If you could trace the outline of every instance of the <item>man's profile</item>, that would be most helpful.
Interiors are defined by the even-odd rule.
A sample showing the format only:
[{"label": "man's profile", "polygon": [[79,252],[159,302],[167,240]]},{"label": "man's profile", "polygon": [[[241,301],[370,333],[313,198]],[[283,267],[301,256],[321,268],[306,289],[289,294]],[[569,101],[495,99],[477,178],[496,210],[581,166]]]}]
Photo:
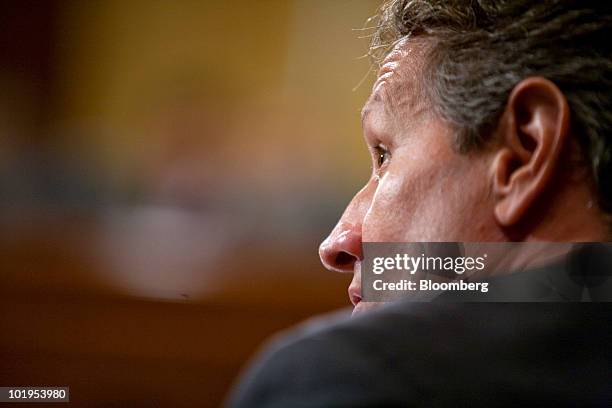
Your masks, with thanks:
[{"label": "man's profile", "polygon": [[[363,136],[372,156],[372,176],[349,204],[338,223],[319,248],[322,262],[330,270],[354,274],[348,293],[356,314],[376,305],[361,301],[361,268],[363,242],[597,242],[610,240],[612,197],[612,18],[610,6],[600,1],[546,1],[397,0],[385,2],[379,12],[370,50],[381,64],[371,94],[362,111]],[[612,401],[609,314],[604,305],[482,304],[433,305],[400,302],[352,319],[303,329],[272,347],[250,370],[230,401],[235,406],[507,405],[529,402],[603,406]]]}]

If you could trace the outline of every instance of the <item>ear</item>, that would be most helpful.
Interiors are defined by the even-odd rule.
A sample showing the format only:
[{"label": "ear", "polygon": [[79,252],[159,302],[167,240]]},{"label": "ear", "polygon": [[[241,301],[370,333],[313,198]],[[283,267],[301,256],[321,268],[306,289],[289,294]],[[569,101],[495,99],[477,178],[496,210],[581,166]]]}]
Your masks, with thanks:
[{"label": "ear", "polygon": [[512,91],[497,128],[498,136],[502,141],[502,145],[493,162],[493,189],[496,199],[494,212],[497,222],[504,227],[509,227],[517,223],[524,217],[528,210],[551,183],[562,152],[568,138],[570,113],[566,98],[554,83],[542,77],[530,77],[517,84]]}]

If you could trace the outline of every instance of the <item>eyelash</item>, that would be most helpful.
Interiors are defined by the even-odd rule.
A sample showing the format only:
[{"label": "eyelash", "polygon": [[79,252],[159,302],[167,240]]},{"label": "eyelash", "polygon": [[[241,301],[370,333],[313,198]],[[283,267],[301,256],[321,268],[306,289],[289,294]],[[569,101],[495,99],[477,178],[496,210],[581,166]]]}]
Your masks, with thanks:
[{"label": "eyelash", "polygon": [[388,162],[391,157],[391,155],[388,149],[382,145],[377,145],[379,146],[374,147],[374,151],[375,165],[376,169],[379,169],[383,167]]}]

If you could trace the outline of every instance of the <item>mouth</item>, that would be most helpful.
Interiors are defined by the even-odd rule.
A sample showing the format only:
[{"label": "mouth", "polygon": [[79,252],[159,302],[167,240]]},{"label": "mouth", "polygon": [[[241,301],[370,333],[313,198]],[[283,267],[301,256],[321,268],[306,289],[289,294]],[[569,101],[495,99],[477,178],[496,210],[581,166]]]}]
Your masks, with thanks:
[{"label": "mouth", "polygon": [[361,287],[361,262],[357,261],[359,262],[355,262],[353,278],[348,288],[348,295],[350,300],[354,307],[352,313],[352,317],[357,316],[379,307],[384,303],[380,302],[373,302],[363,301]]}]

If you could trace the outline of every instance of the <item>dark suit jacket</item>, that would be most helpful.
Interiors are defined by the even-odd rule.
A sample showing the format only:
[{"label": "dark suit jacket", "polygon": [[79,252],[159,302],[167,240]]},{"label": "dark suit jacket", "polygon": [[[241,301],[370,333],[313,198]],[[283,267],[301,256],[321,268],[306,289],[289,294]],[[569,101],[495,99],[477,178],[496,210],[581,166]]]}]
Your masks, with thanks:
[{"label": "dark suit jacket", "polygon": [[334,318],[307,324],[271,344],[247,371],[228,402],[231,407],[354,407],[403,406],[541,406],[546,403],[561,406],[612,406],[612,306],[602,303],[422,303],[399,302],[354,319]]}]

